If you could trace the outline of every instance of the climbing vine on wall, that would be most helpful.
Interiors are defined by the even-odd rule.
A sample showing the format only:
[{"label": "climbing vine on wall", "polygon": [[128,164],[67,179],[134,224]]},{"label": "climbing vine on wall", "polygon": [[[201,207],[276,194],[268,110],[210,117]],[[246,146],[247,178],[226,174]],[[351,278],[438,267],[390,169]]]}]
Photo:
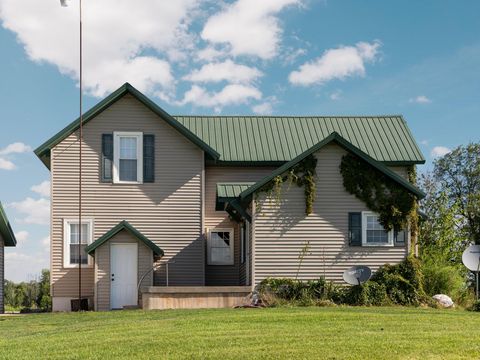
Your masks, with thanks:
[{"label": "climbing vine on wall", "polygon": [[407,226],[409,220],[414,212],[416,215],[416,197],[406,190],[400,185],[379,171],[357,156],[351,154],[343,155],[340,168],[343,179],[343,184],[346,190],[364,202],[369,209],[379,214],[379,221],[388,232],[393,229],[399,231]]},{"label": "climbing vine on wall", "polygon": [[[264,192],[271,198],[273,198],[278,204],[281,199],[281,192],[284,183],[288,183],[289,186],[295,184],[300,187],[304,186],[305,202],[306,203],[305,210],[306,215],[313,213],[313,204],[315,199],[316,191],[315,177],[317,160],[313,155],[309,155],[303,160],[294,166],[284,175],[277,176],[259,190],[256,195],[258,198],[258,193]],[[260,203],[257,200],[257,205]],[[257,211],[261,211],[258,208]]]},{"label": "climbing vine on wall", "polygon": [[[415,201],[413,206],[409,215],[410,219],[410,227],[411,241],[412,245],[410,249],[415,252],[415,247],[417,243],[418,227],[418,203],[419,202]],[[417,179],[416,168],[414,164],[408,168],[408,179],[410,183],[416,185]]]}]

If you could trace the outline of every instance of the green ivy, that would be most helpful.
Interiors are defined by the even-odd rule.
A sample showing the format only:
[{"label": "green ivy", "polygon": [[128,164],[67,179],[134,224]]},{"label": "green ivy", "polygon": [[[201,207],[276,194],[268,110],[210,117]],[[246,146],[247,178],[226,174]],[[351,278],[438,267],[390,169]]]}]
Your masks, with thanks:
[{"label": "green ivy", "polygon": [[340,168],[343,179],[343,184],[346,190],[364,202],[369,209],[379,214],[379,221],[387,231],[394,230],[399,231],[407,226],[411,216],[416,210],[416,197],[407,191],[397,183],[382,173],[360,158],[352,154],[343,155]]},{"label": "green ivy", "polygon": [[[309,155],[303,160],[294,166],[283,176],[277,176],[261,188],[257,193],[264,192],[270,197],[275,199],[277,203],[280,203],[282,186],[286,182],[290,187],[293,183],[300,187],[304,187],[305,198],[306,206],[305,211],[307,216],[313,212],[313,205],[316,194],[316,188],[315,179],[317,160],[313,155]],[[258,209],[256,210],[259,212],[262,210]]]}]

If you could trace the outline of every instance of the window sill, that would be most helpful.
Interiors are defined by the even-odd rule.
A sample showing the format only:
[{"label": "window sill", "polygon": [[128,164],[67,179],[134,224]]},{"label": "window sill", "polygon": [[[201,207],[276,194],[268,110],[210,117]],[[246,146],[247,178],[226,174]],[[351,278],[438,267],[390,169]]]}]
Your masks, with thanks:
[{"label": "window sill", "polygon": [[234,266],[234,263],[207,263],[208,266]]},{"label": "window sill", "polygon": [[[77,265],[63,265],[63,268],[66,269],[76,269],[80,267]],[[82,264],[81,268],[83,269],[88,268],[92,268],[94,267],[93,264]]]}]

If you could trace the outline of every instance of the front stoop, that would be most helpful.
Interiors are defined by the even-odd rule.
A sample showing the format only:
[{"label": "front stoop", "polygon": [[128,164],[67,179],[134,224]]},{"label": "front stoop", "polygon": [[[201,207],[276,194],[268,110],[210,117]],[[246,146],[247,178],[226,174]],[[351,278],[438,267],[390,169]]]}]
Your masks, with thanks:
[{"label": "front stoop", "polygon": [[249,297],[252,291],[251,286],[223,286],[163,287],[153,286],[146,289],[142,294],[142,307],[144,310],[165,309],[187,309],[210,308],[230,308],[245,305],[249,303]]}]

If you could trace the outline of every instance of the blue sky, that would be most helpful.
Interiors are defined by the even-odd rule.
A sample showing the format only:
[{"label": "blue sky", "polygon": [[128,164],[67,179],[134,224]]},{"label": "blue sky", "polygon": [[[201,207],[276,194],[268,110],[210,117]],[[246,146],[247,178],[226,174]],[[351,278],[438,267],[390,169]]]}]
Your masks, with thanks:
[{"label": "blue sky", "polygon": [[[432,159],[459,145],[480,139],[480,1],[386,1],[242,0],[221,2],[204,0],[152,1],[133,2],[125,0],[106,0],[99,2],[85,0],[85,110],[128,80],[172,114],[330,114],[403,114],[427,159],[426,169],[430,168]],[[31,150],[76,118],[78,113],[78,66],[76,0],[67,8],[60,8],[58,0],[0,0],[0,121],[3,129],[0,133],[0,196],[19,239],[19,247],[6,250],[6,277],[17,281],[32,278],[43,267],[48,267],[48,243],[49,173]]]}]

